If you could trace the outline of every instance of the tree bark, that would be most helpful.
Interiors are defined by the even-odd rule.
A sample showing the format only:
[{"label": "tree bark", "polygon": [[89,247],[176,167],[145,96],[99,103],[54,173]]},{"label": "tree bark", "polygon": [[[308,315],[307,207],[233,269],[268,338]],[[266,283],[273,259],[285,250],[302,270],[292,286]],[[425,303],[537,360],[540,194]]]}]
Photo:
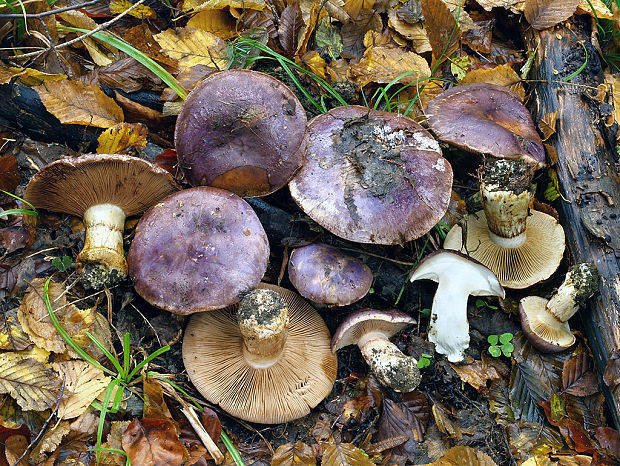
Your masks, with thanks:
[{"label": "tree bark", "polygon": [[[590,41],[590,24],[578,20],[543,31],[525,30],[524,39],[528,50],[537,50],[530,76],[533,90],[529,105],[536,120],[540,120],[544,114],[558,111],[556,133],[546,142],[557,150],[558,160],[554,168],[558,176],[560,192],[567,201],[557,201],[559,214],[565,230],[569,263],[593,262],[601,274],[600,292],[588,302],[588,308],[580,311],[588,342],[594,354],[600,378],[605,368],[610,352],[620,348],[620,223],[617,205],[620,201],[620,181],[618,177],[618,156],[616,152],[615,132],[617,124],[607,127],[606,122],[612,106],[596,99],[596,87],[603,82],[598,54]],[[600,385],[608,403],[616,428],[620,427],[620,386],[611,391],[600,379]],[[573,75],[585,63],[582,71]]]}]

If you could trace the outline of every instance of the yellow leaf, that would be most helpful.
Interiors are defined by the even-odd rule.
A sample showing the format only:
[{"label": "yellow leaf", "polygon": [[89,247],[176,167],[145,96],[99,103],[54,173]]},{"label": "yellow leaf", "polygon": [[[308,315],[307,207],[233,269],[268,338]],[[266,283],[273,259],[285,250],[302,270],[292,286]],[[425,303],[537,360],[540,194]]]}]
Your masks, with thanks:
[{"label": "yellow leaf", "polygon": [[24,350],[33,344],[29,339],[28,336],[19,323],[17,317],[17,309],[12,309],[0,314],[0,350]]},{"label": "yellow leaf", "polygon": [[78,124],[106,128],[113,126],[118,123],[122,122],[124,118],[122,109],[97,86],[84,84],[74,81],[65,80],[57,82],[47,82],[34,88],[38,93],[45,108],[64,124]]},{"label": "yellow leaf", "polygon": [[366,10],[370,11],[374,8],[375,0],[346,0],[343,7],[344,9],[352,19],[357,19],[359,15],[362,10]]},{"label": "yellow leaf", "polygon": [[556,132],[556,124],[558,112],[557,109],[555,112],[545,113],[538,123],[538,126],[541,132],[543,133],[544,137],[542,140],[545,141]]},{"label": "yellow leaf", "polygon": [[395,10],[390,10],[388,13],[388,24],[398,33],[412,42],[412,45],[416,53],[424,53],[432,50],[426,31],[423,24],[419,22],[411,24],[399,18]]},{"label": "yellow leaf", "polygon": [[430,76],[431,72],[428,64],[425,59],[413,52],[408,52],[400,48],[391,48],[383,46],[369,47],[365,52],[363,57],[358,64],[351,64],[349,74],[351,81],[363,87],[367,84],[372,82],[379,83],[388,83],[406,73],[410,73],[401,78],[399,82],[403,84],[409,84]]},{"label": "yellow leaf", "polygon": [[70,423],[67,421],[61,421],[56,425],[52,425],[50,429],[46,431],[44,435],[31,454],[30,458],[34,459],[39,463],[45,461],[48,456],[43,454],[46,453],[55,452],[65,436],[69,434],[70,430]]},{"label": "yellow leaf", "polygon": [[327,66],[326,70],[332,82],[343,82],[347,80],[347,74],[349,67],[349,62],[343,59],[339,59],[330,62]]},{"label": "yellow leaf", "polygon": [[523,101],[525,97],[525,91],[519,75],[508,65],[500,65],[493,68],[487,69],[477,69],[469,71],[459,83],[461,85],[476,83],[490,83],[506,87],[515,92]]},{"label": "yellow leaf", "polygon": [[228,64],[228,46],[223,40],[211,33],[193,28],[177,28],[176,30],[170,29],[164,31],[154,37],[164,52],[171,58],[178,60],[183,67],[190,67],[196,65],[203,65],[218,69],[225,69]]},{"label": "yellow leaf", "polygon": [[61,419],[71,419],[79,416],[85,412],[92,402],[100,393],[106,389],[112,379],[104,375],[104,372],[85,361],[77,360],[72,360],[64,362],[54,363],[53,368],[58,371],[61,377],[65,375],[65,385],[63,398],[60,403],[57,416]]},{"label": "yellow leaf", "polygon": [[443,457],[437,461],[436,461],[427,465],[429,466],[497,466],[493,459],[485,453],[466,446],[457,446],[449,449]]},{"label": "yellow leaf", "polygon": [[475,0],[484,10],[489,11],[496,7],[502,8],[509,9],[518,3],[523,0]]},{"label": "yellow leaf", "polygon": [[[100,66],[106,66],[112,63],[114,59],[107,55],[106,49],[108,49],[112,46],[102,44],[101,42],[97,42],[91,37],[83,38],[82,42],[86,48],[89,54],[95,63]],[[98,25],[93,19],[87,16],[84,12],[77,10],[73,10],[60,13],[58,14],[61,18],[72,26],[90,30],[95,29]]]},{"label": "yellow leaf", "polygon": [[204,10],[223,9],[227,7],[244,9],[257,10],[261,11],[267,7],[265,0],[208,0],[184,0],[183,5],[183,10],[186,11],[192,10],[195,12]]},{"label": "yellow leaf", "polygon": [[42,364],[47,364],[49,358],[50,352],[42,348],[33,345],[33,348],[29,350],[15,351],[15,354],[21,355],[22,359],[26,359],[31,358]]},{"label": "yellow leaf", "polygon": [[146,147],[148,130],[145,126],[139,123],[134,124],[126,123],[119,123],[119,124],[104,131],[98,138],[98,142],[97,153],[110,154],[122,153],[129,147]]},{"label": "yellow leaf", "polygon": [[188,21],[187,26],[214,34],[224,40],[237,36],[236,27],[236,21],[227,10],[205,10],[199,12]]},{"label": "yellow leaf", "polygon": [[32,358],[24,358],[18,354],[9,352],[0,354],[0,393],[7,393],[14,398],[23,410],[32,410],[41,411],[52,408],[56,405],[62,383],[61,380],[55,372]]},{"label": "yellow leaf", "polygon": [[333,443],[325,448],[321,464],[323,466],[374,466],[374,464],[361,449],[350,443]]},{"label": "yellow leaf", "polygon": [[307,52],[302,58],[303,63],[307,66],[309,70],[322,78],[326,78],[325,77],[326,68],[327,64],[324,59],[320,56],[316,50],[312,50],[314,51]]},{"label": "yellow leaf", "polygon": [[[146,18],[156,18],[156,12],[150,7],[146,5],[140,5],[128,13],[128,15],[141,19]],[[110,11],[115,14],[121,13],[127,10],[134,5],[128,0],[110,0]]]},{"label": "yellow leaf", "polygon": [[525,0],[524,10],[524,14],[527,20],[534,29],[539,30],[550,28],[572,16],[581,0]]},{"label": "yellow leaf", "polygon": [[588,14],[593,17],[600,19],[614,20],[614,15],[607,6],[602,0],[581,0],[577,7],[576,14]]},{"label": "yellow leaf", "polygon": [[16,67],[9,67],[10,71],[14,73],[14,76],[18,78],[20,82],[28,86],[37,86],[45,82],[61,81],[67,79],[67,76],[63,74],[46,73],[41,71],[30,68],[26,68],[24,69]]}]

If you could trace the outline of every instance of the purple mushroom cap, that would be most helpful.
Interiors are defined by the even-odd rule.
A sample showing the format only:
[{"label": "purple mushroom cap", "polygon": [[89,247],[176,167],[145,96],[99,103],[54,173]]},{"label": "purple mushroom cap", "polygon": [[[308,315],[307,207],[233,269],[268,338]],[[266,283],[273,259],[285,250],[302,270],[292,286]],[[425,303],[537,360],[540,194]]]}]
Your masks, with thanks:
[{"label": "purple mushroom cap", "polygon": [[472,84],[454,87],[444,92],[429,102],[426,111],[430,128],[438,138],[462,149],[482,155],[500,158],[517,159],[523,158],[540,167],[545,166],[545,154],[541,139],[537,132],[530,114],[517,95],[508,89],[499,85],[483,83]]},{"label": "purple mushroom cap", "polygon": [[349,256],[334,247],[323,244],[312,244],[295,249],[291,255],[288,265],[289,279],[302,296],[314,302],[334,306],[344,306],[362,299],[369,291],[373,281],[373,276],[370,268],[360,261]]},{"label": "purple mushroom cap", "polygon": [[259,72],[247,70],[229,70],[213,74],[197,85],[184,102],[176,123],[175,140],[179,163],[188,182],[193,186],[206,185],[226,189],[244,197],[264,196],[284,186],[301,166],[306,147],[305,134],[307,119],[304,109],[292,91],[277,79]]},{"label": "purple mushroom cap", "polygon": [[343,238],[360,243],[397,244],[416,239],[430,230],[444,215],[450,200],[452,180],[452,167],[442,156],[438,143],[428,132],[412,120],[398,115],[357,106],[347,106],[333,109],[326,114],[315,117],[308,125],[308,148],[305,163],[289,185],[293,198],[305,213],[329,231]]},{"label": "purple mushroom cap", "polygon": [[137,225],[134,239],[128,254],[129,274],[135,282],[135,288],[139,295],[155,306],[179,314],[186,314],[219,309],[237,302],[239,295],[254,288],[260,281],[266,269],[269,256],[269,247],[267,237],[254,211],[243,199],[228,191],[209,187],[199,187],[181,191],[168,197],[147,211]]}]

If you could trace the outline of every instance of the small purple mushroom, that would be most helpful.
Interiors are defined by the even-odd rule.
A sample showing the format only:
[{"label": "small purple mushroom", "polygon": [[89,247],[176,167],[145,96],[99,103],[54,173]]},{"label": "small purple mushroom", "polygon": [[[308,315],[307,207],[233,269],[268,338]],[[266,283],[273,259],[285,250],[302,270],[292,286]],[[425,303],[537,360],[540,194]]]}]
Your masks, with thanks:
[{"label": "small purple mushroom", "polygon": [[255,213],[245,201],[234,194],[217,188],[199,187],[179,192],[165,199],[148,210],[137,225],[135,236],[128,254],[129,274],[135,282],[135,289],[143,298],[155,306],[179,314],[188,314],[219,309],[237,302],[239,295],[256,287],[263,276],[267,266],[269,255],[269,247],[266,235]]},{"label": "small purple mushroom", "polygon": [[362,299],[369,291],[373,281],[372,271],[363,263],[343,253],[334,247],[323,244],[316,243],[295,249],[290,258],[288,266],[289,279],[302,296],[314,302],[331,306],[345,306]]},{"label": "small purple mushroom", "polygon": [[176,123],[175,140],[179,163],[188,182],[193,186],[206,185],[226,189],[244,197],[264,196],[275,191],[287,183],[302,164],[306,147],[305,134],[307,119],[304,109],[292,91],[277,79],[260,72],[236,69],[214,73],[197,85],[184,102]]}]

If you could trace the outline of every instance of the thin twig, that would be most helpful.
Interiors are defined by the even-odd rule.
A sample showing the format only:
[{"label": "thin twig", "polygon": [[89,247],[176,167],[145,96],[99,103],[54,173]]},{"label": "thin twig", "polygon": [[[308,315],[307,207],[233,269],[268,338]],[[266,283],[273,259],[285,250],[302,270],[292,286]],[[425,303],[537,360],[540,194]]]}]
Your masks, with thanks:
[{"label": "thin twig", "polygon": [[[67,47],[83,40],[107,28],[128,14],[142,4],[147,0],[140,0],[128,9],[118,15],[111,20],[101,24],[94,29],[76,38],[58,45],[54,48],[59,49]],[[20,59],[34,57],[38,57],[52,50],[51,47],[38,52],[33,52],[21,55],[15,55],[8,58],[15,59]]]},{"label": "thin twig", "polygon": [[96,4],[100,0],[92,0],[87,2],[75,5],[38,13],[24,14],[0,14],[0,18],[31,18],[38,19],[49,16],[68,11],[79,9]]}]

